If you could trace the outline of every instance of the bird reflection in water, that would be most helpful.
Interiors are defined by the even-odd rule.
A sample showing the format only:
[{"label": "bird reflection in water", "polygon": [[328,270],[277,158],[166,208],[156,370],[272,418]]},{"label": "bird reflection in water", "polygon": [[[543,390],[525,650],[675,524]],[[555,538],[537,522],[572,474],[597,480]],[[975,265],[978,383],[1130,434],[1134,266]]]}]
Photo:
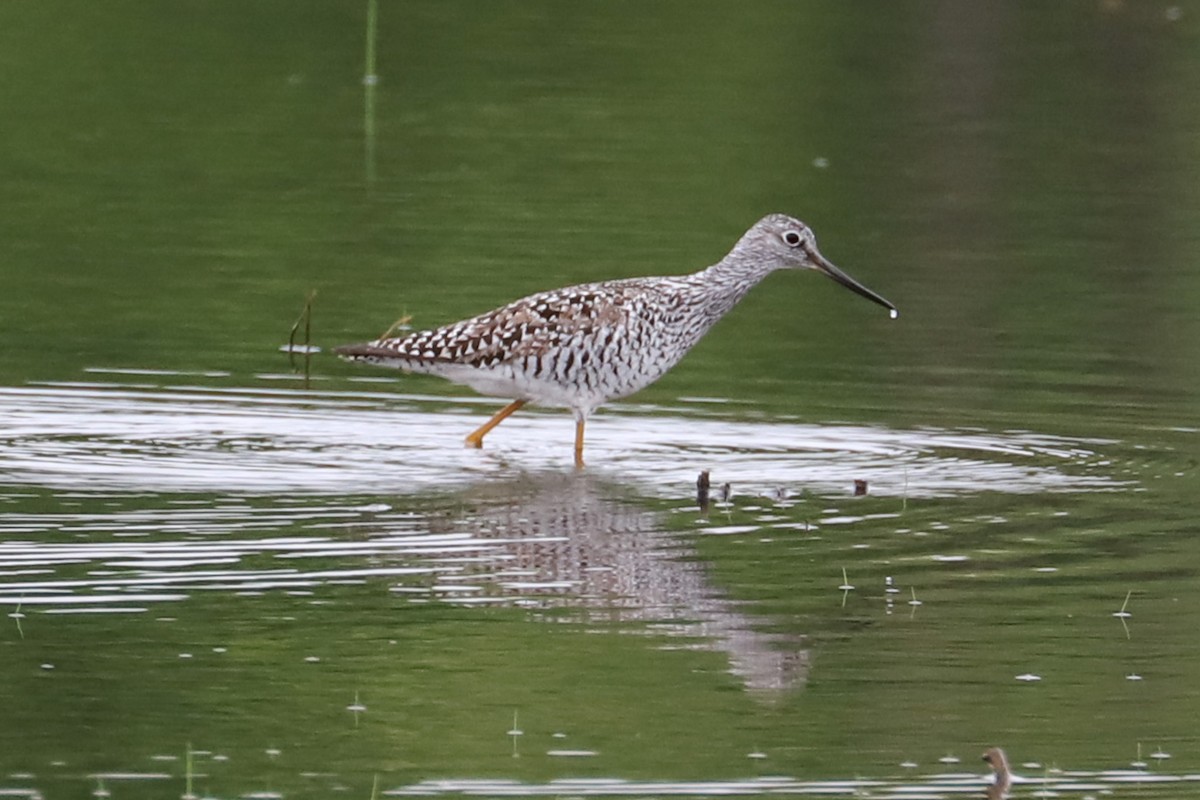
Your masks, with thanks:
[{"label": "bird reflection in water", "polygon": [[[428,523],[433,531],[468,536],[444,552],[428,554],[437,567],[453,568],[456,580],[479,586],[488,601],[537,608],[573,609],[581,622],[636,625],[638,631],[680,639],[683,647],[724,652],[731,670],[751,693],[770,702],[806,682],[809,660],[803,637],[762,631],[772,620],[749,612],[709,583],[707,569],[685,536],[666,530],[664,512],[647,509],[628,496],[628,491],[587,473],[527,475],[518,480],[474,485]],[[479,603],[483,599],[454,593],[452,583],[438,581],[447,590],[434,592],[444,602]]]}]

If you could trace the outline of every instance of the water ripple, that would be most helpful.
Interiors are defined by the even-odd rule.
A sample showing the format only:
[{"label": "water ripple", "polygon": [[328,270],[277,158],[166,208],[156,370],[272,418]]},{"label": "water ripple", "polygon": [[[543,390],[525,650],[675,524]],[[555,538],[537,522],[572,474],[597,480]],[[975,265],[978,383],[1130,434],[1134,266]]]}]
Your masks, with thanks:
[{"label": "water ripple", "polygon": [[[483,400],[429,402],[426,397],[372,393],[222,390],[204,387],[147,388],[93,383],[0,388],[1,482],[15,486],[37,486],[63,490],[273,494],[420,493],[464,486],[514,469],[570,469],[572,425],[569,415],[554,412],[518,414],[490,435],[484,451],[465,448],[461,440],[492,408]],[[618,410],[596,416],[588,426],[588,468],[641,487],[649,494],[677,493],[703,469],[744,486],[798,486],[820,492],[845,493],[857,479],[869,479],[872,495],[941,497],[982,491],[1016,493],[1110,489],[1123,485],[1104,471],[1103,447],[1113,442],[1032,433],[927,429],[895,430],[884,427],[749,421],[719,416],[672,413],[626,404]],[[444,410],[447,405],[460,405],[470,414]]]},{"label": "water ripple", "polygon": [[[447,795],[488,796],[591,796],[708,796],[799,795],[803,796],[937,798],[952,796],[983,797],[992,779],[967,773],[951,773],[899,780],[868,779],[818,780],[799,780],[789,777],[771,776],[733,780],[703,781],[636,781],[611,778],[554,780],[544,783],[526,783],[513,780],[459,779],[428,780],[382,792],[384,796],[401,797]],[[1021,779],[1019,783],[1037,797],[1093,796],[1097,793],[1110,794],[1134,784],[1145,797],[1173,796],[1179,785],[1200,783],[1200,774],[1171,775],[1129,770],[1114,770],[1097,772],[1074,771]]]}]

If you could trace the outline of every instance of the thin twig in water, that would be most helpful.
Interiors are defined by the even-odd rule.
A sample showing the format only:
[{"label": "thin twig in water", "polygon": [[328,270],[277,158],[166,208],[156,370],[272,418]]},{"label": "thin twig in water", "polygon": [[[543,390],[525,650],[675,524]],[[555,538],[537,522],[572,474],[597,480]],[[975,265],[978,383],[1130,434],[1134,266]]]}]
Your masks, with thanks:
[{"label": "thin twig in water", "polygon": [[405,314],[397,320],[382,334],[377,339],[385,339],[389,338],[399,329],[403,329],[407,330],[412,319],[411,315]]},{"label": "thin twig in water", "polygon": [[376,117],[376,106],[375,93],[379,78],[376,69],[376,44],[378,28],[378,0],[367,0],[367,9],[364,69],[364,146],[365,174],[368,185],[373,184],[375,177],[376,147],[375,141]]},{"label": "thin twig in water", "polygon": [[311,345],[311,323],[312,307],[318,292],[314,289],[309,292],[302,310],[292,327],[289,336],[288,354],[290,367],[295,371],[296,367],[294,356],[296,348],[295,340],[301,324],[304,324],[304,383],[305,389],[309,389],[311,356],[312,352]]},{"label": "thin twig in water", "polygon": [[853,590],[855,587],[849,584],[846,568],[842,566],[843,579],[843,583],[837,588],[843,591],[842,605],[843,609],[845,607],[849,591]]},{"label": "thin twig in water", "polygon": [[193,791],[193,750],[190,742],[186,744],[185,763],[185,791],[183,796],[184,800],[194,800],[196,796]]},{"label": "thin twig in water", "polygon": [[918,600],[915,591],[915,586],[910,586],[912,600],[906,602],[911,607],[910,619],[915,619],[917,607],[924,605],[922,601]]},{"label": "thin twig in water", "polygon": [[1132,590],[1129,590],[1120,610],[1112,615],[1120,620],[1128,640],[1131,636],[1126,620],[1133,615],[1126,610],[1132,594]]},{"label": "thin twig in water", "polygon": [[9,616],[14,619],[21,639],[24,640],[24,635],[21,623],[21,619],[23,619],[25,615],[21,613],[21,608],[23,601],[23,595],[22,598],[19,600],[15,609]]},{"label": "thin twig in water", "polygon": [[1127,595],[1120,610],[1120,614],[1126,614],[1126,610],[1130,599],[1131,598],[1132,590],[1128,590]]}]

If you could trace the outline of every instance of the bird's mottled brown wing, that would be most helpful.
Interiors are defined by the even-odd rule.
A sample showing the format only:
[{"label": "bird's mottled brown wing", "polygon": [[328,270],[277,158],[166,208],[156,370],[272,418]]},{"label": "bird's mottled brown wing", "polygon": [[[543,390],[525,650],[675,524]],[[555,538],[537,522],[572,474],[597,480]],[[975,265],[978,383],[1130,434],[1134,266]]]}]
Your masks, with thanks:
[{"label": "bird's mottled brown wing", "polygon": [[620,281],[603,284],[588,284],[531,295],[482,315],[445,326],[404,336],[337,348],[338,355],[366,360],[397,360],[410,362],[415,365],[457,364],[485,368],[530,356],[545,355],[577,337],[600,329],[625,324],[628,305],[636,293],[629,282]]}]

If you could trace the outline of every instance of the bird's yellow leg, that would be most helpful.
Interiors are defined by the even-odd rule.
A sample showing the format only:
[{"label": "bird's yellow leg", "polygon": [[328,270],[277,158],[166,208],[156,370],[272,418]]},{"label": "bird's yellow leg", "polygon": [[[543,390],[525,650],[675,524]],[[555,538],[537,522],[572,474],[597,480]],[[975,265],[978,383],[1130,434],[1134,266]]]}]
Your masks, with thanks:
[{"label": "bird's yellow leg", "polygon": [[484,424],[466,437],[466,444],[478,448],[482,448],[483,437],[505,419],[525,405],[528,401],[522,400],[515,400],[498,412]]},{"label": "bird's yellow leg", "polygon": [[574,451],[575,465],[578,469],[584,467],[583,454],[585,421],[581,418],[576,421],[576,427]]}]

